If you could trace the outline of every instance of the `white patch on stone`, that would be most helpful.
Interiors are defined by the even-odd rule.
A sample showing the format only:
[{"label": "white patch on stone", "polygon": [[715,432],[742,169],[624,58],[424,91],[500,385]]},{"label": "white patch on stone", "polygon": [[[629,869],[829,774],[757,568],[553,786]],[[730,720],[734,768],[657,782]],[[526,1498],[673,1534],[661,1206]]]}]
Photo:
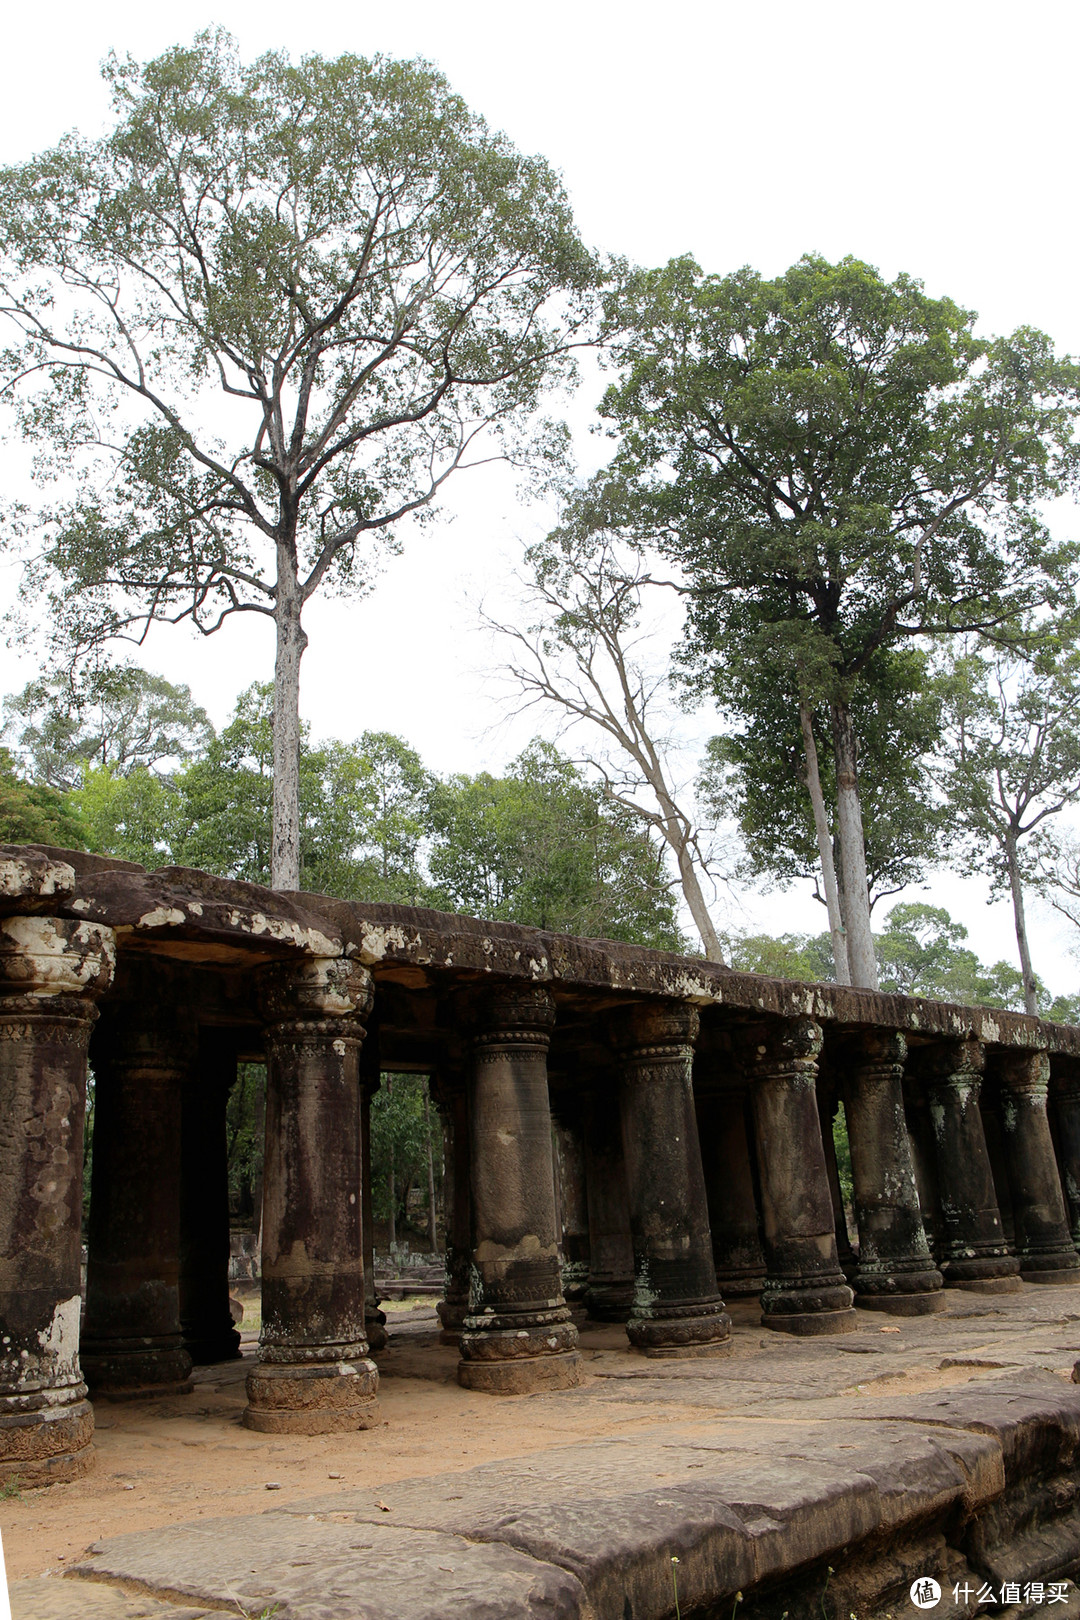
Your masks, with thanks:
[{"label": "white patch on stone", "polygon": [[59,1302],[54,1310],[50,1326],[38,1336],[43,1358],[53,1361],[58,1370],[72,1371],[78,1354],[81,1302],[79,1293]]},{"label": "white patch on stone", "polygon": [[140,916],[135,923],[135,928],[145,928],[149,929],[180,925],[187,921],[186,913],[179,908],[162,906]]}]

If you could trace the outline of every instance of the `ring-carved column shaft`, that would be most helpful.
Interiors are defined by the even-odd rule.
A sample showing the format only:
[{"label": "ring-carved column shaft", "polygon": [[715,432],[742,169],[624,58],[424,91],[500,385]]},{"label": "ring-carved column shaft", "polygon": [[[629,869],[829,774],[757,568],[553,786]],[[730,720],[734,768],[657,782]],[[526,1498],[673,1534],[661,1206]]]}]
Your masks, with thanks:
[{"label": "ring-carved column shaft", "polygon": [[1070,1064],[1065,1072],[1054,1077],[1053,1104],[1056,1115],[1061,1154],[1061,1177],[1067,1204],[1074,1246],[1080,1249],[1080,1066]]},{"label": "ring-carved column shaft", "polygon": [[599,1084],[586,1101],[584,1140],[589,1230],[589,1278],[586,1300],[588,1316],[594,1320],[626,1323],[631,1313],[634,1297],[634,1256],[618,1100],[610,1086]]},{"label": "ring-carved column shaft", "polygon": [[[80,1365],[80,1238],[87,1041],[97,1012],[91,1000],[108,987],[115,959],[112,931],[92,924],[21,915],[0,922],[0,1106],[5,1123],[0,1143],[0,1482],[16,1477],[23,1487],[71,1480],[86,1472],[92,1460],[93,1415]],[[5,880],[10,867],[24,868],[25,862],[3,861]]]},{"label": "ring-carved column shaft", "polygon": [[373,1059],[367,1048],[370,1034],[361,1049],[361,1124],[362,1142],[361,1161],[363,1245],[365,1297],[365,1327],[370,1351],[377,1354],[387,1346],[386,1314],[381,1310],[375,1284],[374,1245],[374,1223],[371,1154],[371,1109],[372,1099],[380,1084],[380,1077],[377,1048]]},{"label": "ring-carved column shaft", "polygon": [[980,1292],[1013,1292],[1020,1289],[1019,1264],[1004,1235],[985,1138],[979,1101],[985,1057],[978,1041],[950,1041],[924,1049],[918,1055],[919,1067],[926,1083],[937,1168],[939,1215],[941,1227],[941,1268],[946,1284]]},{"label": "ring-carved column shaft", "polygon": [[123,964],[118,1001],[108,1004],[92,1043],[91,1060],[95,1076],[95,1106],[83,1366],[92,1394],[116,1399],[190,1391],[191,1358],[183,1343],[179,1304],[182,1103],[197,1057],[196,1029],[184,1013],[184,983],[163,960],[146,959]]},{"label": "ring-carved column shaft", "polygon": [[1007,1050],[996,1055],[1003,1137],[1016,1231],[1016,1247],[1021,1276],[1029,1282],[1068,1284],[1080,1283],[1080,1257],[1072,1243],[1047,1113],[1049,1061],[1045,1053]]},{"label": "ring-carved column shaft", "polygon": [[820,1026],[809,1018],[772,1023],[749,1034],[746,1042],[762,1202],[767,1278],[762,1294],[762,1324],[773,1329],[804,1335],[842,1333],[856,1329],[852,1292],[840,1268],[836,1246],[835,1223],[815,1088],[818,1061],[823,1039]]},{"label": "ring-carved column shaft", "polygon": [[467,1093],[460,1075],[440,1077],[439,1091],[444,1140],[444,1196],[447,1221],[444,1295],[436,1307],[441,1326],[440,1342],[458,1346],[465,1319],[468,1314],[473,1245],[472,1231],[470,1154]]},{"label": "ring-carved column shaft", "polygon": [[563,1295],[570,1309],[584,1310],[589,1280],[589,1225],[583,1135],[580,1121],[576,1114],[569,1117],[556,1115],[554,1125],[554,1144],[558,1198],[557,1202],[562,1260],[560,1275]]},{"label": "ring-carved column shaft", "polygon": [[853,1036],[843,1049],[845,1104],[851,1150],[855,1205],[859,1234],[859,1264],[854,1283],[858,1305],[905,1315],[926,1314],[947,1308],[941,1292],[943,1278],[933,1262],[921,1216],[912,1154],[906,1123],[902,1088],[907,1042],[898,1031],[865,1030]]},{"label": "ring-carved column shaft", "polygon": [[317,1434],[369,1428],[377,1421],[377,1370],[368,1355],[365,1321],[361,1116],[359,1052],[372,999],[370,976],[364,968],[337,957],[269,968],[262,988],[267,1025],[267,1104],[262,1233],[262,1327],[257,1368],[248,1375],[245,1425],[261,1431]]},{"label": "ring-carved column shaft", "polygon": [[758,1295],[765,1286],[767,1269],[762,1246],[747,1119],[749,1100],[745,1087],[701,1092],[696,1097],[696,1111],[705,1182],[717,1288],[724,1298]]},{"label": "ring-carved column shaft", "polygon": [[650,1356],[683,1357],[723,1354],[731,1350],[730,1322],[717,1289],[705,1185],[692,1090],[692,1063],[699,1022],[698,1010],[689,1003],[672,1001],[634,1005],[615,1015],[613,1023],[620,1064],[620,1108],[635,1266],[635,1295],[626,1331],[632,1345]]},{"label": "ring-carved column shaft", "polygon": [[491,990],[475,1002],[469,1108],[474,1245],[470,1309],[461,1331],[458,1376],[463,1386],[493,1394],[515,1394],[577,1385],[581,1376],[576,1332],[560,1288],[551,1120],[547,1078],[547,1054],[555,1012],[550,995],[542,987],[508,986]]},{"label": "ring-carved column shaft", "polygon": [[201,1366],[239,1356],[240,1335],[231,1319],[228,1279],[229,1253],[228,1149],[226,1113],[229,1091],[236,1081],[237,1067],[235,1048],[217,1032],[207,1032],[199,1038],[199,1062],[187,1071],[182,1093],[180,1247],[179,1303],[183,1344],[194,1363]]}]

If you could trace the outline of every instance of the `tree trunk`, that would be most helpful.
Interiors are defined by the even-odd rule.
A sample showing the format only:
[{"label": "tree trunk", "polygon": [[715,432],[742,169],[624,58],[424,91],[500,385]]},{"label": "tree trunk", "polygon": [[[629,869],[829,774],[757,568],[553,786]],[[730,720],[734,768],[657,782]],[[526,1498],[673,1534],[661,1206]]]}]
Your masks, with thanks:
[{"label": "tree trunk", "polygon": [[276,646],[273,725],[273,817],[271,859],[271,885],[274,889],[297,890],[300,884],[299,750],[300,746],[299,695],[300,663],[308,641],[301,623],[302,601],[291,548],[279,544],[276,614]]},{"label": "tree trunk", "polygon": [[830,706],[837,776],[837,823],[839,835],[843,899],[850,978],[855,986],[878,989],[877,967],[871,928],[864,836],[857,773],[856,739],[849,709],[845,702],[836,702]]},{"label": "tree trunk", "polygon": [[805,780],[813,811],[834,959],[834,976],[837,983],[846,985],[851,983],[846,939],[833,857],[832,838],[821,785],[818,757],[809,707],[800,702],[800,722],[803,740],[805,763]]},{"label": "tree trunk", "polygon": [[438,1253],[439,1249],[437,1233],[435,1190],[429,1099],[425,1092],[424,1101],[424,1112],[428,1191],[428,1213],[429,1241],[432,1254]]},{"label": "tree trunk", "polygon": [[388,1229],[388,1244],[392,1252],[397,1242],[396,1219],[396,1208],[397,1200],[393,1145],[391,1141],[390,1152],[390,1161],[388,1179],[388,1200],[389,1206]]},{"label": "tree trunk", "polygon": [[723,954],[697,875],[690,852],[684,842],[678,842],[668,837],[676,854],[683,892],[703,945],[706,958],[711,961],[723,963]]},{"label": "tree trunk", "polygon": [[1038,1010],[1036,982],[1031,960],[1027,932],[1022,882],[1020,873],[1015,829],[1010,827],[1006,833],[1004,847],[1014,914],[1014,922],[1021,967],[1026,1013],[1037,1017]]}]

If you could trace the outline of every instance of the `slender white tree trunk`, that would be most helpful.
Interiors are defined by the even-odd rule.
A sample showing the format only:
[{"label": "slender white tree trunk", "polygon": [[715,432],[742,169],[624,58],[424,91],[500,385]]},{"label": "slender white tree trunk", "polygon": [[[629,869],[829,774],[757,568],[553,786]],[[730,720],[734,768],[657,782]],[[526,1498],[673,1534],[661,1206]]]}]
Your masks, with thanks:
[{"label": "slender white tree trunk", "polygon": [[1026,1013],[1037,1016],[1037,987],[1031,959],[1028,939],[1022,881],[1019,866],[1016,833],[1011,827],[1006,834],[1004,846],[1014,915],[1014,922],[1020,960]]},{"label": "slender white tree trunk", "polygon": [[800,702],[800,718],[805,760],[805,780],[813,811],[834,960],[834,974],[837,984],[851,984],[846,938],[833,856],[832,837],[821,784],[818,757],[809,707]]},{"label": "slender white tree trunk", "polygon": [[428,1221],[430,1246],[432,1254],[437,1254],[439,1250],[437,1234],[437,1227],[435,1193],[435,1184],[430,1116],[429,1098],[425,1091],[424,1100],[424,1113],[427,1171],[428,1193]]},{"label": "slender white tree trunk", "polygon": [[850,980],[855,986],[878,989],[877,967],[872,935],[865,856],[865,845],[857,776],[855,735],[849,709],[845,703],[830,705],[837,774],[837,823],[839,836],[843,898]]},{"label": "slender white tree trunk", "polygon": [[676,843],[669,838],[675,849],[683,892],[703,945],[706,958],[711,961],[723,963],[723,953],[698,878],[690,851],[685,842]]},{"label": "slender white tree trunk", "polygon": [[299,689],[301,659],[308,643],[301,622],[302,600],[291,550],[279,545],[273,728],[273,807],[271,861],[271,886],[275,889],[294,890],[300,887],[299,751],[300,746]]}]

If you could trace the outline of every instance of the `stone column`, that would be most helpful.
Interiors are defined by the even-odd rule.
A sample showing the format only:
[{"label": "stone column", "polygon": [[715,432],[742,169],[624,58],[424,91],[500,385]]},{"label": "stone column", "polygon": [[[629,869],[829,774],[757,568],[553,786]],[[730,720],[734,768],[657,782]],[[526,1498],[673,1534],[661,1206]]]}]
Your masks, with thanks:
[{"label": "stone column", "polygon": [[758,1295],[765,1286],[767,1269],[763,1251],[748,1129],[749,1096],[745,1087],[696,1092],[696,1114],[705,1180],[717,1288],[724,1298]]},{"label": "stone column", "polygon": [[179,1305],[182,1097],[197,1058],[197,1031],[185,1009],[182,979],[164,958],[141,957],[124,963],[117,999],[105,1009],[90,1052],[96,1081],[83,1368],[93,1395],[119,1399],[190,1391],[191,1358],[183,1343]]},{"label": "stone column", "polygon": [[904,1107],[902,1086],[907,1044],[901,1032],[868,1029],[853,1034],[843,1047],[845,1105],[852,1159],[855,1210],[859,1233],[859,1264],[854,1283],[858,1305],[904,1315],[926,1314],[945,1309],[941,1274],[934,1265],[922,1221]]},{"label": "stone column", "polygon": [[371,1101],[381,1082],[377,1059],[374,1064],[362,1062],[361,1087],[361,1133],[362,1137],[361,1168],[364,1281],[365,1285],[365,1329],[370,1351],[375,1354],[385,1348],[388,1341],[385,1313],[381,1311],[375,1283],[373,1202],[371,1160]]},{"label": "stone column", "polygon": [[[92,1461],[93,1414],[80,1366],[80,1240],[87,1043],[96,1012],[91,1001],[109,985],[116,957],[111,929],[39,916],[17,916],[0,921],[0,1104],[4,1121],[0,1141],[0,1484],[16,1478],[22,1487],[72,1480],[85,1473]],[[70,890],[75,876],[66,864],[4,860],[2,879],[9,895],[21,870],[23,890],[50,892],[49,867],[59,867]]]},{"label": "stone column", "polygon": [[268,968],[262,987],[267,1026],[267,1104],[262,1233],[262,1327],[257,1368],[248,1375],[245,1425],[264,1432],[318,1434],[370,1428],[378,1420],[377,1371],[367,1352],[363,1253],[361,1107],[358,1056],[372,999],[371,979],[365,968],[341,958],[322,958]]},{"label": "stone column", "polygon": [[631,1313],[634,1297],[634,1256],[618,1100],[610,1086],[598,1085],[587,1097],[585,1111],[584,1146],[589,1228],[589,1276],[585,1307],[591,1320],[626,1323]]},{"label": "stone column", "polygon": [[979,1041],[947,1041],[919,1050],[918,1063],[926,1084],[936,1160],[941,1244],[941,1268],[946,1284],[989,1294],[1020,1290],[1019,1261],[1011,1254],[1001,1222],[979,1104],[984,1055]]},{"label": "stone column", "polygon": [[1067,1284],[1080,1283],[1080,1258],[1072,1242],[1047,1114],[1049,1061],[1045,1053],[1008,1049],[998,1052],[996,1066],[999,1082],[1003,1140],[1014,1214],[1017,1253],[1021,1276],[1028,1282]]},{"label": "stone column", "polygon": [[229,1238],[228,1151],[226,1113],[229,1092],[236,1080],[237,1065],[235,1048],[227,1032],[205,1031],[200,1035],[198,1063],[187,1071],[182,1092],[179,1307],[183,1345],[197,1366],[237,1358],[241,1336],[232,1323],[229,1299]]},{"label": "stone column", "polygon": [[589,1280],[589,1224],[583,1138],[580,1119],[557,1110],[554,1120],[554,1146],[560,1237],[561,1264],[560,1273],[563,1296],[571,1310],[584,1310]]},{"label": "stone column", "polygon": [[473,1246],[471,1192],[471,1165],[467,1094],[460,1076],[440,1076],[439,1100],[444,1136],[444,1196],[446,1212],[445,1294],[436,1307],[441,1325],[440,1341],[445,1344],[458,1345],[464,1321],[468,1314]]},{"label": "stone column", "polygon": [[556,1010],[548,991],[540,986],[495,986],[475,1002],[469,1105],[474,1243],[470,1309],[460,1336],[459,1382],[466,1387],[494,1394],[514,1394],[573,1386],[581,1381],[576,1332],[560,1290],[551,1125],[547,1078],[547,1053]]},{"label": "stone column", "polygon": [[1061,1178],[1069,1215],[1074,1246],[1080,1249],[1080,1065],[1071,1063],[1059,1074],[1054,1074],[1052,1101],[1058,1127]]},{"label": "stone column", "polygon": [[820,1025],[808,1018],[772,1021],[747,1034],[744,1048],[749,1072],[761,1193],[767,1278],[762,1294],[762,1325],[801,1336],[851,1332],[857,1327],[851,1291],[841,1270],[837,1252],[833,1204],[829,1186],[815,1087],[817,1064],[823,1041]]},{"label": "stone column", "polygon": [[650,1356],[685,1357],[722,1354],[730,1351],[730,1322],[717,1289],[705,1185],[692,1092],[692,1062],[700,1015],[692,1004],[672,1000],[637,1004],[617,1012],[613,1021],[620,1062],[620,1108],[635,1266],[635,1301],[626,1327],[630,1343]]}]

